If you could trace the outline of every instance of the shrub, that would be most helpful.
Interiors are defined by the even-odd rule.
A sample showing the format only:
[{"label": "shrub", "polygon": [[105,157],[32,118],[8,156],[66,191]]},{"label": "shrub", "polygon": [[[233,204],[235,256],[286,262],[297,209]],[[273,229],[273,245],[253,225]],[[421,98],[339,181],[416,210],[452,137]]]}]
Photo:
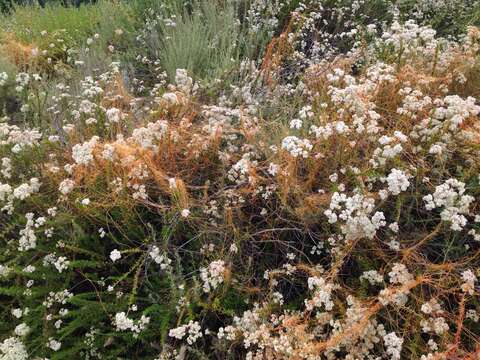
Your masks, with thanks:
[{"label": "shrub", "polygon": [[154,57],[160,60],[162,67],[173,81],[176,69],[181,68],[187,69],[190,73],[199,78],[213,79],[235,68],[238,64],[241,58],[254,56],[265,40],[264,30],[260,28],[255,34],[249,33],[247,23],[243,24],[238,21],[237,14],[240,10],[233,2],[227,1],[217,2],[203,1],[192,1],[191,6],[185,6],[179,2],[165,5],[155,13],[145,35],[145,42],[152,51]]},{"label": "shrub", "polygon": [[[478,105],[480,30],[471,26],[463,36],[440,37],[431,26],[397,15],[394,8],[375,16],[385,3],[352,2],[288,3],[275,7],[270,3],[253,1],[244,5],[244,17],[208,5],[218,23],[205,24],[204,3],[191,3],[192,8],[180,12],[166,6],[159,11],[184,16],[174,27],[157,34],[160,46],[168,42],[164,36],[189,29],[208,29],[221,25],[227,27],[240,20],[237,33],[223,35],[245,39],[245,24],[256,24],[272,37],[259,59],[248,56],[238,42],[220,55],[193,47],[207,63],[186,62],[197,76],[182,68],[164,68],[166,63],[134,44],[147,44],[147,31],[159,25],[154,11],[144,26],[129,28],[136,36],[79,46],[70,68],[64,72],[31,66],[0,76],[0,90],[22,99],[22,111],[0,121],[0,318],[0,358],[173,359],[431,359],[476,358],[478,354],[479,198],[480,194]],[[335,31],[318,17],[330,13],[332,22],[344,19]],[[228,52],[237,56],[231,76],[223,56]],[[133,70],[140,63],[143,79]],[[117,27],[103,24],[106,33]]]},{"label": "shrub", "polygon": [[130,10],[128,6],[122,3],[101,1],[96,5],[83,6],[79,8],[69,7],[64,7],[59,4],[49,5],[44,8],[32,5],[16,7],[13,15],[4,15],[1,19],[0,34],[3,44],[3,56],[13,57],[19,66],[30,66],[32,60],[36,57],[36,63],[46,67],[60,63],[66,64],[71,63],[74,55],[82,46],[88,47],[87,41],[102,34],[102,38],[97,39],[95,45],[101,42],[106,49],[109,40],[115,38],[115,29],[122,29],[125,33],[131,29]]}]

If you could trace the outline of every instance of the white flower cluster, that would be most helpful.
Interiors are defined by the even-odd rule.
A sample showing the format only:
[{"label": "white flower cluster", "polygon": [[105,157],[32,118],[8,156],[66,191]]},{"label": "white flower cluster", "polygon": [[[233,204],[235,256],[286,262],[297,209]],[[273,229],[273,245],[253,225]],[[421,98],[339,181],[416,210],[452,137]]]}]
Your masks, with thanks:
[{"label": "white flower cluster", "polygon": [[38,130],[34,129],[28,129],[28,128],[21,130],[18,126],[14,125],[9,125],[3,122],[0,122],[0,145],[13,145],[11,149],[12,153],[18,153],[25,148],[30,147],[36,146],[39,144],[39,140],[42,138],[42,134]]},{"label": "white flower cluster", "polygon": [[433,332],[437,335],[442,335],[446,333],[449,329],[449,325],[446,322],[445,318],[440,316],[441,317],[431,317],[425,320],[425,319],[421,320],[420,325],[422,328],[422,332],[426,333]]},{"label": "white flower cluster", "polygon": [[455,131],[462,125],[465,120],[472,116],[477,116],[480,112],[480,106],[476,104],[476,98],[470,97],[464,100],[459,95],[449,95],[444,98],[442,102],[436,102],[440,105],[435,109],[432,117],[437,120],[446,122],[450,131]]},{"label": "white flower cluster", "polygon": [[29,74],[24,72],[21,72],[16,75],[16,91],[19,92],[23,91],[25,87],[29,84],[30,80],[30,76]]},{"label": "white flower cluster", "polygon": [[14,333],[18,336],[21,337],[26,336],[30,331],[31,330],[29,326],[25,323],[21,323],[15,327]]},{"label": "white flower cluster", "polygon": [[102,158],[109,161],[114,161],[116,153],[115,152],[115,147],[111,144],[105,144],[103,148],[102,154]]},{"label": "white flower cluster", "polygon": [[425,314],[430,315],[430,317],[426,319],[421,319],[420,325],[422,328],[422,332],[428,333],[434,331],[437,335],[441,335],[445,333],[449,330],[449,326],[446,322],[444,317],[440,316],[442,313],[442,309],[440,303],[434,298],[429,301],[421,305],[421,311]]},{"label": "white flower cluster", "polygon": [[181,340],[188,334],[186,340],[189,345],[194,344],[201,336],[202,338],[202,333],[200,324],[196,321],[191,320],[188,324],[180,326],[169,331],[169,336],[177,339]]},{"label": "white flower cluster", "polygon": [[72,293],[65,289],[65,290],[57,292],[49,292],[49,294],[47,298],[42,304],[48,308],[51,308],[55,303],[62,304],[62,305],[66,304],[68,300],[72,297],[73,297],[73,293]]},{"label": "white flower cluster", "polygon": [[141,127],[137,128],[133,131],[131,139],[143,148],[147,149],[151,149],[155,151],[157,148],[157,142],[165,137],[168,131],[168,122],[164,120],[158,120],[160,121],[148,123],[146,127]]},{"label": "white flower cluster", "polygon": [[92,76],[86,76],[85,79],[80,82],[82,90],[82,95],[83,97],[92,99],[103,93],[104,91],[100,86],[98,82],[94,80]]},{"label": "white flower cluster", "polygon": [[475,290],[475,282],[477,281],[477,277],[475,275],[472,270],[469,269],[462,272],[462,278],[464,282],[461,286],[462,291],[467,293],[471,295],[473,295]]},{"label": "white flower cluster", "polygon": [[248,349],[253,345],[259,344],[263,346],[263,341],[267,341],[271,340],[267,327],[261,323],[261,317],[260,313],[261,309],[256,305],[252,310],[248,310],[243,313],[241,317],[235,316],[233,320],[233,325],[220,328],[217,335],[219,339],[225,338],[229,340],[234,340],[237,338],[237,334],[243,335],[243,346]]},{"label": "white flower cluster", "polygon": [[46,346],[54,351],[56,351],[60,350],[62,343],[58,341],[53,338],[49,338],[47,343]]},{"label": "white flower cluster", "polygon": [[0,72],[0,86],[4,86],[6,83],[8,79],[8,74],[5,72]]},{"label": "white flower cluster", "polygon": [[426,109],[432,104],[432,99],[429,95],[425,96],[421,91],[417,89],[413,89],[407,86],[399,90],[397,94],[404,96],[404,98],[402,102],[402,106],[397,109],[397,113],[401,115],[406,116],[413,120],[416,120],[418,115],[417,114]]},{"label": "white flower cluster", "polygon": [[410,184],[409,180],[409,176],[403,171],[402,170],[398,170],[394,168],[387,177],[386,180],[388,185],[388,189],[393,195],[397,195],[404,191],[406,191]]},{"label": "white flower cluster", "polygon": [[302,120],[298,119],[292,119],[289,124],[290,128],[293,129],[301,129],[301,128],[303,124]]},{"label": "white flower cluster", "polygon": [[427,210],[431,210],[437,208],[443,208],[440,214],[442,220],[452,223],[451,224],[450,228],[455,231],[461,231],[463,227],[467,224],[467,219],[464,215],[469,214],[469,205],[476,199],[469,195],[464,195],[465,191],[465,184],[455,179],[451,178],[435,188],[435,193],[424,196],[423,199],[425,201]]},{"label": "white flower cluster", "polygon": [[11,159],[7,157],[5,157],[1,159],[1,161],[2,163],[0,172],[5,179],[10,179],[11,177],[12,166],[11,165]]},{"label": "white flower cluster", "polygon": [[387,347],[386,352],[390,356],[392,360],[399,360],[401,357],[401,352],[404,339],[399,337],[393,332],[386,334],[383,338],[385,346]]},{"label": "white flower cluster", "polygon": [[122,119],[124,115],[122,114],[121,110],[120,110],[116,108],[111,108],[107,110],[106,113],[107,122],[112,124],[113,123],[119,123]]},{"label": "white flower cluster", "polygon": [[394,263],[391,272],[388,273],[390,279],[390,283],[395,284],[406,284],[412,280],[413,280],[413,276],[409,272],[405,265],[400,263]]},{"label": "white flower cluster", "polygon": [[13,203],[14,199],[24,200],[40,190],[41,183],[39,182],[38,178],[31,178],[29,183],[24,183],[20,185],[13,189],[11,185],[7,184],[0,183],[0,202],[7,202],[1,209],[1,211],[5,211],[11,214],[14,209]]},{"label": "white flower cluster", "polygon": [[479,315],[475,309],[468,309],[465,315],[466,318],[471,320],[476,323],[480,320],[480,319]]},{"label": "white flower cluster", "polygon": [[29,313],[29,309],[27,308],[26,307],[23,311],[21,308],[13,308],[11,311],[12,315],[16,318],[18,319],[25,315],[27,315]]},{"label": "white flower cluster", "polygon": [[8,184],[4,184],[0,183],[0,201],[4,201],[9,200],[11,199],[12,189],[12,187]]},{"label": "white flower cluster", "polygon": [[402,287],[406,286],[407,288],[404,289],[400,288],[397,289],[389,288],[382,289],[379,295],[379,301],[384,305],[394,303],[399,306],[405,305],[408,300],[408,296],[410,292],[408,287],[414,280],[413,276],[408,270],[404,264],[398,263],[394,263],[392,270],[388,273],[390,280],[390,284],[398,284],[402,286]]},{"label": "white flower cluster", "polygon": [[0,350],[1,354],[0,359],[3,360],[27,360],[29,356],[28,355],[26,348],[22,341],[16,337],[11,337],[5,339],[0,345]]},{"label": "white flower cluster", "polygon": [[[333,327],[333,333],[341,332],[346,333],[347,336],[341,340],[342,344],[347,352],[350,354],[367,355],[370,349],[380,342],[382,336],[386,335],[383,324],[378,324],[376,318],[369,319],[362,328],[358,340],[352,341],[348,335],[349,329],[352,329],[356,327],[359,321],[365,320],[368,309],[363,302],[358,300],[353,295],[348,295],[346,300],[348,306],[345,318],[341,321],[337,320],[331,324]],[[324,320],[327,321],[328,317]]]},{"label": "white flower cluster", "polygon": [[[233,124],[239,120],[241,113],[238,109],[232,109],[227,107],[213,106],[208,106],[204,105],[202,108],[202,114],[206,119],[206,123],[203,127],[202,130],[206,133],[214,137],[220,133],[228,133],[235,132],[236,129],[234,128]],[[237,148],[236,147],[232,147],[232,150]]]},{"label": "white flower cluster", "polygon": [[419,139],[427,144],[429,154],[441,155],[447,152],[448,144],[452,143],[455,138],[468,138],[476,134],[463,129],[463,125],[467,119],[477,116],[480,112],[480,106],[476,105],[475,99],[471,97],[464,99],[457,95],[449,95],[442,98],[436,98],[433,102],[434,107],[430,112],[430,117],[423,120],[419,124],[415,126],[410,134],[412,138]]},{"label": "white flower cluster", "polygon": [[161,255],[160,250],[157,246],[153,246],[149,252],[149,256],[152,258],[155,263],[159,264],[161,269],[163,270],[167,269],[170,265],[172,261],[170,260],[166,254],[162,254]]},{"label": "white flower cluster", "polygon": [[8,275],[12,270],[9,266],[1,265],[0,266],[0,277],[4,277],[8,276]]},{"label": "white flower cluster", "polygon": [[343,121],[335,121],[327,124],[322,126],[311,125],[310,130],[310,134],[314,134],[317,139],[321,138],[325,140],[329,139],[334,133],[341,135],[348,135],[351,131],[350,127]]},{"label": "white flower cluster", "polygon": [[308,158],[309,154],[313,147],[313,146],[308,139],[301,139],[295,136],[286,136],[282,141],[282,148],[291,154],[295,158],[299,157]]},{"label": "white flower cluster", "polygon": [[21,200],[23,200],[29,197],[34,193],[36,193],[39,191],[41,184],[38,179],[39,178],[31,178],[29,182],[30,183],[25,183],[20,185],[14,189],[13,194],[14,198]]},{"label": "white flower cluster", "polygon": [[432,314],[441,313],[442,309],[440,303],[434,298],[431,299],[431,300],[423,304],[422,303],[421,310],[422,312],[429,315],[430,314]]},{"label": "white flower cluster", "polygon": [[248,182],[251,170],[255,167],[256,163],[255,161],[251,161],[249,154],[244,154],[242,158],[236,163],[232,166],[228,172],[227,176],[229,180],[238,184],[239,185]]},{"label": "white flower cluster", "polygon": [[99,330],[94,328],[95,327],[91,327],[90,329],[85,335],[84,343],[87,348],[87,353],[85,359],[87,359],[85,360],[102,358],[102,356],[99,351],[99,348],[96,346],[95,341],[98,335]]},{"label": "white flower cluster", "polygon": [[388,159],[393,159],[403,151],[402,143],[406,142],[406,136],[402,133],[398,131],[395,131],[394,136],[390,136],[384,135],[379,138],[379,142],[382,147],[378,147],[374,150],[373,157],[369,161],[374,168],[385,165]]},{"label": "white flower cluster", "polygon": [[373,199],[365,197],[360,194],[356,194],[350,197],[343,193],[334,192],[330,204],[329,209],[324,212],[328,219],[329,223],[334,224],[340,219],[343,223],[341,229],[347,240],[362,238],[373,238],[379,228],[386,225],[384,213],[378,211],[371,215],[375,207]]},{"label": "white flower cluster", "polygon": [[218,260],[210,263],[208,267],[200,268],[200,277],[203,282],[203,288],[204,292],[208,293],[217,288],[224,281],[224,277],[227,269],[223,260]]},{"label": "white flower cluster", "polygon": [[36,224],[34,220],[34,213],[27,213],[25,216],[27,220],[25,228],[20,230],[19,248],[18,246],[19,251],[24,251],[36,248],[37,237],[34,230]]},{"label": "white flower cluster", "polygon": [[183,69],[176,69],[175,80],[176,85],[179,90],[186,94],[188,94],[193,91],[195,91],[195,86],[194,86],[192,78],[188,76],[188,74],[187,70]]},{"label": "white flower cluster", "polygon": [[99,136],[93,136],[90,140],[83,143],[74,145],[72,149],[72,157],[77,164],[82,165],[88,165],[93,159],[93,150],[99,140]]},{"label": "white flower cluster", "polygon": [[379,271],[375,270],[370,270],[363,272],[364,273],[360,276],[360,280],[364,280],[368,281],[371,285],[379,284],[383,283],[384,279],[382,275],[377,272]]},{"label": "white flower cluster", "polygon": [[426,54],[428,54],[432,51],[434,51],[437,46],[438,42],[435,38],[436,32],[431,27],[418,25],[414,20],[407,20],[403,25],[396,21],[392,24],[390,30],[382,35],[382,42],[388,45],[392,45],[397,52],[401,49],[407,54],[416,51],[421,51]]},{"label": "white flower cluster", "polygon": [[73,180],[69,179],[64,179],[59,185],[59,191],[64,195],[66,195],[72,191],[75,185],[75,183]]},{"label": "white flower cluster", "polygon": [[335,287],[333,284],[326,282],[324,278],[318,277],[308,277],[308,288],[314,292],[312,299],[306,299],[305,301],[306,309],[310,311],[316,308],[320,308],[323,306],[326,311],[329,311],[333,309],[334,304],[331,298],[331,294]]},{"label": "white flower cluster", "polygon": [[65,270],[68,269],[70,262],[66,257],[62,256],[57,257],[55,254],[49,254],[44,257],[43,264],[44,266],[51,265],[52,265],[56,268],[59,273],[61,273]]},{"label": "white flower cluster", "polygon": [[167,104],[171,105],[175,105],[179,104],[179,96],[178,96],[173,92],[167,92],[162,95],[162,100],[166,102]]},{"label": "white flower cluster", "polygon": [[134,333],[134,336],[138,336],[139,333],[145,329],[146,325],[148,325],[151,319],[143,314],[137,322],[127,316],[125,312],[119,312],[121,313],[116,313],[114,321],[114,325],[116,326],[117,331],[124,331],[128,330]]}]

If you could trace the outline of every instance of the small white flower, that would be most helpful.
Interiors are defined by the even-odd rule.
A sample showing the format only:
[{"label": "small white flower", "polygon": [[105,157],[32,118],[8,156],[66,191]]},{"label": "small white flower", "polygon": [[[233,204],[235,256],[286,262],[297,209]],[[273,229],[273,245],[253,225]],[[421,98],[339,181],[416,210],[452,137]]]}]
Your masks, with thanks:
[{"label": "small white flower", "polygon": [[178,98],[176,94],[171,92],[167,92],[162,95],[162,99],[167,102],[167,103],[171,105],[175,105],[179,103]]},{"label": "small white flower", "polygon": [[8,79],[8,74],[5,72],[1,72],[0,75],[0,86],[4,86],[6,83]]},{"label": "small white flower", "polygon": [[170,189],[175,190],[173,189],[177,189],[177,183],[175,178],[169,178],[168,180]]},{"label": "small white flower", "polygon": [[121,111],[119,109],[115,108],[111,108],[106,111],[106,116],[109,123],[117,123],[121,120],[123,115]]},{"label": "small white flower", "polygon": [[236,244],[232,244],[229,249],[230,252],[235,254],[238,253],[238,248]]},{"label": "small white flower", "polygon": [[61,347],[62,343],[52,338],[49,338],[49,340],[47,344],[47,348],[48,347],[54,351],[58,351]]},{"label": "small white flower", "polygon": [[289,123],[291,129],[299,129],[301,128],[303,124],[302,120],[298,119],[294,119],[290,121],[290,125]]},{"label": "small white flower", "polygon": [[399,195],[402,191],[406,191],[410,184],[409,180],[409,176],[404,172],[402,170],[398,170],[394,168],[388,176],[386,180],[387,180],[388,186],[389,191],[394,195]]},{"label": "small white flower", "polygon": [[16,326],[14,331],[16,335],[21,337],[26,335],[30,332],[30,328],[27,324],[23,323],[20,324]]},{"label": "small white flower", "polygon": [[69,179],[66,179],[62,181],[59,186],[59,191],[64,195],[66,195],[72,191],[75,185],[75,183],[74,181]]},{"label": "small white flower", "polygon": [[308,158],[310,152],[313,148],[313,146],[308,139],[301,139],[294,136],[286,136],[282,141],[282,148],[291,154],[295,158],[299,157]]},{"label": "small white flower", "polygon": [[112,262],[114,262],[120,259],[121,257],[121,253],[117,249],[113,249],[115,250],[111,251],[110,256],[110,260],[111,258]]},{"label": "small white flower", "polygon": [[18,308],[14,308],[16,309],[12,309],[11,312],[14,317],[17,318],[17,319],[22,317],[23,316],[23,312],[22,309]]}]

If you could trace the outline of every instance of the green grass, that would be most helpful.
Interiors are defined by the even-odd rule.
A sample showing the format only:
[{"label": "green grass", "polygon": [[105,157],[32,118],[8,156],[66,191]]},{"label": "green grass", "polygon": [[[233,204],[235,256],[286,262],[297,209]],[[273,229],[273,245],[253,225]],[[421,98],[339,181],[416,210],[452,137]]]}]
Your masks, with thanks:
[{"label": "green grass", "polygon": [[78,8],[74,7],[64,7],[59,4],[48,5],[44,8],[35,5],[27,6],[16,6],[13,15],[0,15],[0,37],[10,33],[23,44],[33,44],[41,48],[46,48],[53,41],[58,41],[59,36],[70,46],[78,46],[84,42],[86,38],[98,32],[105,36],[114,31],[108,28],[127,24],[130,10],[128,3],[112,1],[100,1],[94,5],[85,5]]},{"label": "green grass", "polygon": [[241,58],[253,56],[258,49],[266,43],[266,35],[260,32],[254,36],[247,36],[247,29],[238,21],[237,14],[239,10],[233,3],[225,1],[219,3],[201,0],[192,2],[191,6],[186,7],[178,2],[172,6],[170,12],[167,12],[168,19],[159,23],[155,31],[146,41],[155,56],[159,58],[170,79],[174,78],[176,69],[181,68],[186,69],[197,78],[204,79],[213,79],[237,66]]}]

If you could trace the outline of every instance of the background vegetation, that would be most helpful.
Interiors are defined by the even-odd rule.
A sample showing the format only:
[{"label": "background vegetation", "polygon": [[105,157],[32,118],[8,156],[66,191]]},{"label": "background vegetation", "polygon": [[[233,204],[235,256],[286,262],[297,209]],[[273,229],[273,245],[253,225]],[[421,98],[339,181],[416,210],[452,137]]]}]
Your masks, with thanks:
[{"label": "background vegetation", "polygon": [[[480,7],[477,1],[337,0],[307,1],[224,0],[49,1],[44,4],[0,0],[0,208],[0,359],[317,359],[330,358],[433,359],[476,358],[479,353],[478,292],[479,252],[478,101],[480,85],[479,43]],[[441,198],[427,210],[428,195]],[[466,219],[460,230],[451,226]]]}]

